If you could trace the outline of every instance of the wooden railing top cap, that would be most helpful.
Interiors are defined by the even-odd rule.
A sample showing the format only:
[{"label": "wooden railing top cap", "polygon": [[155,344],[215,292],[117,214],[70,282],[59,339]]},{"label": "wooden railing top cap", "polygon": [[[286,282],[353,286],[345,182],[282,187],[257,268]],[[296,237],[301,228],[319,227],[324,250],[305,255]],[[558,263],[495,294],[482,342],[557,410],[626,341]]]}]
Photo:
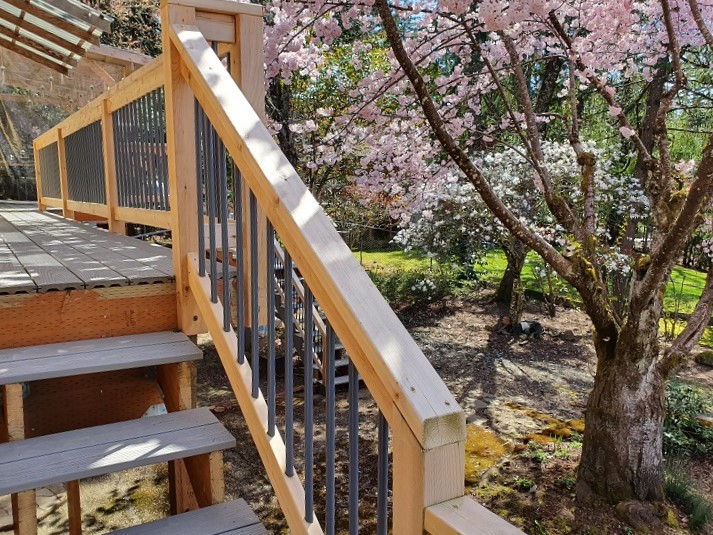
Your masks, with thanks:
[{"label": "wooden railing top cap", "polygon": [[161,5],[172,5],[188,7],[192,7],[199,11],[226,14],[257,16],[262,17],[264,14],[264,9],[262,5],[234,0],[161,0]]}]

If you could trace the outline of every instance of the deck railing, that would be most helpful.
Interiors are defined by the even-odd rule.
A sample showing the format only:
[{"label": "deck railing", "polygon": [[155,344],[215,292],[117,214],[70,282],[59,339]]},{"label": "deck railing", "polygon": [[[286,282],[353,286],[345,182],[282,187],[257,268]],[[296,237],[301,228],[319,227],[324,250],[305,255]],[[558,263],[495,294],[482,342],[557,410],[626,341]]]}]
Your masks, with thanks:
[{"label": "deck railing", "polygon": [[[164,54],[35,141],[40,206],[60,206],[68,216],[86,214],[107,218],[112,229],[120,232],[127,221],[171,229],[180,326],[188,335],[209,331],[292,533],[334,533],[339,530],[385,533],[473,533],[479,523],[493,533],[520,533],[464,495],[464,457],[465,423],[463,411],[372,283],[264,126],[263,21],[260,6],[225,0],[164,0],[161,7]],[[100,123],[103,163],[94,156],[83,166],[68,165],[67,142],[85,128],[96,130]],[[325,390],[324,411],[314,411],[321,398],[313,395],[314,338],[306,335],[300,352],[294,351],[294,331],[320,332]],[[333,349],[338,338],[349,356],[349,389],[340,402],[334,379]],[[280,330],[275,320],[280,307],[301,312],[284,315]],[[104,195],[93,170],[104,173]],[[277,364],[284,361],[284,378],[278,381]],[[378,467],[375,474],[366,470],[363,461]]]}]

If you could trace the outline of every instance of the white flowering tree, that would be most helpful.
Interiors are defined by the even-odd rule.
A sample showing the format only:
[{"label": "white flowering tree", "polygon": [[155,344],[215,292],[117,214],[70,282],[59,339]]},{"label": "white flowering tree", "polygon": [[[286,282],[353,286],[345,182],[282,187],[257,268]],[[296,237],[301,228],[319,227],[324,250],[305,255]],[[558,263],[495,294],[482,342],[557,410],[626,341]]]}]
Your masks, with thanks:
[{"label": "white flowering tree", "polygon": [[[713,45],[713,37],[705,24],[713,19],[713,5],[692,0],[522,0],[517,2],[445,0],[360,0],[344,3],[321,0],[273,1],[274,28],[272,56],[291,69],[319,68],[321,56],[343,31],[355,28],[369,36],[384,36],[391,49],[386,64],[367,70],[351,92],[344,147],[360,158],[355,181],[366,190],[393,196],[395,213],[408,222],[411,213],[431,209],[428,192],[443,190],[454,175],[471,184],[491,215],[518,240],[531,249],[578,292],[593,325],[593,338],[598,360],[595,382],[586,411],[586,428],[576,490],[579,498],[600,497],[611,502],[634,500],[653,502],[663,500],[662,469],[662,436],[665,380],[696,344],[710,318],[713,305],[713,269],[688,324],[668,347],[660,347],[658,331],[666,285],[687,240],[702,223],[713,198],[713,139],[706,134],[689,176],[677,172],[670,142],[677,108],[693,96],[711,94],[705,77],[686,77],[687,66],[697,53]],[[593,114],[603,111],[607,118],[599,123],[604,135],[634,152],[632,196],[638,199],[637,211],[649,210],[651,225],[650,253],[638,255],[633,248],[637,220],[627,213],[615,234],[605,223],[602,209],[609,195],[596,178],[604,169],[584,134]],[[524,198],[563,229],[564,248],[553,242],[520,208],[509,203],[485,168],[482,150],[502,150],[518,146],[532,171]],[[545,158],[546,129],[562,132],[577,163],[576,181],[559,182],[556,165]],[[630,271],[628,291],[608,283],[615,266]],[[539,105],[539,93],[554,93],[557,106]]]}]

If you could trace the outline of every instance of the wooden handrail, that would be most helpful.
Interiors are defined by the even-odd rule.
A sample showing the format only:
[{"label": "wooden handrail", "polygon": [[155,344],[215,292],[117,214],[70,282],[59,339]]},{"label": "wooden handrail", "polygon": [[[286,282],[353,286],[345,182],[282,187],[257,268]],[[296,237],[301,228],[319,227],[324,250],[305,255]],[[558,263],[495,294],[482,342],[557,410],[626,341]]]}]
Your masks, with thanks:
[{"label": "wooden handrail", "polygon": [[[184,76],[243,175],[250,188],[296,262],[380,407],[393,406],[405,420],[423,449],[427,450],[465,440],[465,422],[464,413],[421,351],[356,260],[245,98],[197,27],[173,24],[164,27],[183,61]],[[387,412],[389,423],[397,417]]]}]

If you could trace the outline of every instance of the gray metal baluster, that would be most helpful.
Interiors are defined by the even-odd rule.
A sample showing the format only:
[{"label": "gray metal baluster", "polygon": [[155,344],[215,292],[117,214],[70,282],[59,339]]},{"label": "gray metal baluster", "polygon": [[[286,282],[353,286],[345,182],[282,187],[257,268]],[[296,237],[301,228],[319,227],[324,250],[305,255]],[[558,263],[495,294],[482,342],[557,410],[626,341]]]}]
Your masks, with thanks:
[{"label": "gray metal baluster", "polygon": [[142,173],[140,182],[146,209],[153,209],[153,197],[150,185],[150,182],[153,171],[151,167],[150,142],[150,129],[148,104],[146,94],[137,100],[137,111],[140,122],[138,126],[141,137],[140,148],[141,146]]},{"label": "gray metal baluster", "polygon": [[228,184],[226,156],[224,147],[221,141],[219,145],[219,150],[218,155],[220,159],[219,165],[220,177],[219,185],[221,221],[221,230],[222,266],[223,284],[222,290],[223,298],[223,327],[225,332],[229,332],[231,327],[230,272],[230,265],[231,255],[229,247],[228,206]]},{"label": "gray metal baluster", "polygon": [[322,356],[325,370],[326,406],[326,500],[325,508],[326,512],[326,520],[325,535],[334,535],[336,518],[335,503],[335,481],[336,446],[335,442],[336,414],[336,400],[334,354],[335,348],[334,332],[329,322],[326,320],[327,351]]},{"label": "gray metal baluster", "polygon": [[389,473],[389,452],[388,448],[389,438],[389,429],[388,424],[383,414],[379,410],[378,421],[378,456],[377,460],[378,466],[377,501],[377,535],[388,535],[388,495]]},{"label": "gray metal baluster", "polygon": [[258,251],[259,247],[258,242],[257,215],[257,201],[251,190],[249,197],[250,223],[250,292],[251,314],[251,356],[252,378],[252,388],[251,393],[253,398],[257,398],[259,390],[259,319],[258,309],[259,305],[258,301],[259,297]]},{"label": "gray metal baluster", "polygon": [[124,113],[124,107],[114,112],[115,144],[115,152],[117,159],[117,169],[119,193],[119,206],[130,206],[128,199],[130,194],[128,189],[126,165],[126,145],[124,131],[124,124],[125,120]]},{"label": "gray metal baluster", "polygon": [[[156,145],[159,174],[158,179],[160,187],[161,209],[165,211],[169,210],[166,179],[167,177],[167,165],[165,147],[165,139],[164,102],[162,96],[162,88],[158,88],[153,92],[155,101],[157,122],[156,141]],[[196,133],[198,126],[196,123]]]},{"label": "gray metal baluster", "polygon": [[114,147],[113,148],[115,157],[117,186],[118,204],[120,206],[122,205],[124,196],[124,188],[122,180],[121,164],[120,159],[120,152],[119,148],[120,144],[119,121],[118,111],[114,111],[112,114],[112,123]]},{"label": "gray metal baluster", "polygon": [[142,99],[144,103],[144,115],[146,138],[145,144],[147,157],[147,174],[146,181],[148,198],[150,207],[155,210],[160,208],[158,203],[159,199],[157,192],[157,178],[158,174],[155,153],[155,109],[153,104],[152,93],[148,93]]},{"label": "gray metal baluster", "polygon": [[204,127],[207,135],[206,164],[207,183],[206,190],[209,231],[210,267],[210,273],[211,301],[216,304],[218,300],[217,284],[218,280],[217,257],[216,228],[216,179],[215,174],[216,170],[215,161],[215,141],[212,127],[204,111],[205,122]]},{"label": "gray metal baluster", "polygon": [[136,173],[137,150],[138,150],[135,134],[134,117],[134,103],[129,103],[126,107],[127,122],[126,124],[128,156],[128,168],[132,193],[132,207],[138,208],[142,207],[140,196],[137,188]]},{"label": "gray metal baluster", "polygon": [[294,413],[293,398],[294,371],[293,362],[293,338],[294,334],[293,315],[293,279],[292,275],[293,265],[291,257],[285,249],[283,266],[284,274],[284,298],[285,319],[284,323],[285,335],[285,348],[284,352],[285,364],[285,431],[286,453],[286,467],[285,474],[289,477],[294,476],[294,440],[293,417]]},{"label": "gray metal baluster", "polygon": [[238,360],[239,364],[243,364],[245,360],[245,299],[244,260],[243,217],[243,195],[242,178],[239,169],[233,163],[234,199],[236,234],[236,256],[237,278],[237,332]]},{"label": "gray metal baluster", "polygon": [[126,107],[127,123],[126,123],[128,158],[128,169],[132,195],[132,202],[130,206],[137,208],[141,208],[142,206],[136,179],[137,158],[138,156],[137,152],[138,148],[135,136],[134,117],[134,103],[130,103]]},{"label": "gray metal baluster", "polygon": [[203,128],[202,109],[197,100],[195,100],[194,109],[194,115],[196,134],[196,162],[197,194],[198,254],[199,272],[199,276],[203,277],[206,273],[205,244],[204,187],[205,136]]},{"label": "gray metal baluster", "polygon": [[359,526],[359,414],[359,376],[355,366],[350,359],[348,368],[349,392],[349,531],[350,535],[354,535],[358,534]]},{"label": "gray metal baluster", "polygon": [[268,385],[267,383],[268,397],[268,425],[267,434],[271,437],[275,436],[276,420],[276,390],[275,353],[275,274],[274,269],[275,263],[274,230],[272,224],[268,222],[267,227],[267,241],[266,245],[267,269],[267,296],[268,304],[267,309],[268,351],[267,373]]},{"label": "gray metal baluster", "polygon": [[305,521],[310,523],[314,521],[314,455],[313,442],[314,436],[313,375],[314,371],[313,364],[313,357],[312,336],[307,334],[313,331],[314,325],[312,312],[313,308],[313,297],[310,288],[305,284],[304,289],[305,297],[304,328],[304,393],[305,397],[304,410],[305,458]]}]

